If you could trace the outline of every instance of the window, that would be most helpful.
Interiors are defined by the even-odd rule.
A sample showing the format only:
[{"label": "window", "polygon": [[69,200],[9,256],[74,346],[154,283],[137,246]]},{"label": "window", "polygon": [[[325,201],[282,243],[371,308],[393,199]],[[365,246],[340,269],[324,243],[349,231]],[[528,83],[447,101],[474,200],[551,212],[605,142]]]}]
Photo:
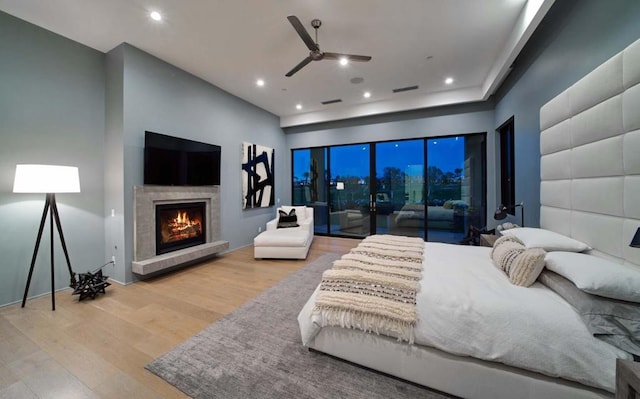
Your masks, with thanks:
[{"label": "window", "polygon": [[292,151],[292,169],[293,173],[292,186],[292,205],[304,205],[314,208],[314,215],[315,233],[323,234],[327,234],[327,192],[326,181],[327,159],[327,150],[323,147],[315,148],[295,150]]},{"label": "window", "polygon": [[[499,134],[500,146],[500,186],[501,188],[500,203],[506,205],[512,205],[516,203],[515,198],[515,171],[514,148],[514,118],[513,116],[500,126],[497,130]],[[515,209],[511,209],[508,213],[515,214]]]},{"label": "window", "polygon": [[292,149],[292,204],[314,207],[315,234],[351,237],[364,237],[370,234],[393,234],[424,237],[428,241],[459,243],[470,226],[484,226],[486,217],[486,132],[460,135],[350,144],[311,148]]}]

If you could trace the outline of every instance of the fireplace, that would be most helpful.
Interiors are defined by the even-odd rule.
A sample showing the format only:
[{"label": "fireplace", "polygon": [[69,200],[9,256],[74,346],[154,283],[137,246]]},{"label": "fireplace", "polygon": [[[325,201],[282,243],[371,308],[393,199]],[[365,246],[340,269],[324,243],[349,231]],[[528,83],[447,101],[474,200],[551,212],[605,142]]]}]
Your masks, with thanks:
[{"label": "fireplace", "polygon": [[[133,273],[140,277],[153,275],[218,254],[228,249],[230,243],[221,239],[220,186],[161,186],[147,185],[134,187],[134,218],[133,222],[134,236],[134,258],[131,264]],[[201,238],[196,241],[191,237],[189,241],[175,245],[175,240],[168,245],[161,245],[157,235],[158,227],[157,223],[161,220],[160,210],[167,210],[166,206],[170,205],[168,217],[169,222],[177,217],[178,208],[202,207],[204,203],[204,209],[200,210]],[[197,219],[199,215],[189,214],[192,210],[184,208],[179,223],[185,223],[184,211],[193,225],[193,219]],[[197,233],[197,228],[192,227]]]},{"label": "fireplace", "polygon": [[185,203],[156,204],[155,210],[156,214],[156,255],[206,243],[206,228],[207,224],[206,217],[206,202],[187,202]]}]

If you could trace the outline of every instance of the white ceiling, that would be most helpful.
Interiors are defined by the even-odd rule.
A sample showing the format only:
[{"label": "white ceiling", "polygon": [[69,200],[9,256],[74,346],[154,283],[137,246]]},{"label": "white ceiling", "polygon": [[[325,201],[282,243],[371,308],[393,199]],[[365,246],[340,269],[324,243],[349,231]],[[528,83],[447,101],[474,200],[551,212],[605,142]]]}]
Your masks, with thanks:
[{"label": "white ceiling", "polygon": [[[554,0],[171,0],[0,0],[1,10],[105,53],[124,41],[199,77],[280,117],[282,126],[292,126],[397,111],[483,100],[491,95],[508,72],[509,67]],[[287,15],[296,15],[314,38],[310,21],[315,18],[323,20],[317,39],[322,51],[369,55],[372,61],[341,66],[335,61],[324,60],[311,63],[291,77],[284,77],[286,73],[308,55],[308,50],[287,19]],[[148,15],[153,9],[161,12],[164,18],[161,22],[152,21]],[[392,89],[418,85],[418,90],[393,94]],[[321,101],[342,99],[341,103],[323,106]],[[349,82],[354,77],[364,78],[360,85]],[[446,76],[456,80],[450,86],[444,83]],[[264,87],[256,87],[257,78],[265,81]],[[362,97],[365,91],[372,92],[369,100]],[[295,104],[302,104],[302,110],[296,110]]]}]

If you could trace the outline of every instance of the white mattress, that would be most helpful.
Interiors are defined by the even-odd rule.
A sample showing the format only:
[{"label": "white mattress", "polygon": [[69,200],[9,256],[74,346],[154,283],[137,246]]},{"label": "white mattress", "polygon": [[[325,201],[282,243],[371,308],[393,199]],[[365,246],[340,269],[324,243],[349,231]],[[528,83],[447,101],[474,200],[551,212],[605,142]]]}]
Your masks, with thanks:
[{"label": "white mattress", "polygon": [[[595,338],[589,333],[573,308],[557,295],[539,283],[527,288],[512,285],[504,274],[494,266],[489,257],[490,248],[434,243],[425,243],[425,259],[423,277],[417,299],[419,319],[415,333],[416,344],[434,347],[456,355],[471,356],[479,359],[500,362],[508,365],[574,381],[613,392],[615,385],[615,358],[631,358],[629,354]],[[305,346],[311,342],[320,329],[313,321],[311,311],[315,297],[314,293],[298,316],[302,339]]]}]

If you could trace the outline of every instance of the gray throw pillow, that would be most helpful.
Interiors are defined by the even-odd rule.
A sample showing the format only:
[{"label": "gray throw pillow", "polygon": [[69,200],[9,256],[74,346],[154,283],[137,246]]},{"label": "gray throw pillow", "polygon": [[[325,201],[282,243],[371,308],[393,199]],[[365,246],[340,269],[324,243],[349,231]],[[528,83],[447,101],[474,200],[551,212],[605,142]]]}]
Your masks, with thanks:
[{"label": "gray throw pillow", "polygon": [[640,305],[637,303],[607,298],[596,295],[589,294],[579,289],[569,280],[554,272],[545,269],[539,277],[539,281],[554,291],[574,307],[589,330],[594,336],[619,348],[635,355],[640,355]]}]

